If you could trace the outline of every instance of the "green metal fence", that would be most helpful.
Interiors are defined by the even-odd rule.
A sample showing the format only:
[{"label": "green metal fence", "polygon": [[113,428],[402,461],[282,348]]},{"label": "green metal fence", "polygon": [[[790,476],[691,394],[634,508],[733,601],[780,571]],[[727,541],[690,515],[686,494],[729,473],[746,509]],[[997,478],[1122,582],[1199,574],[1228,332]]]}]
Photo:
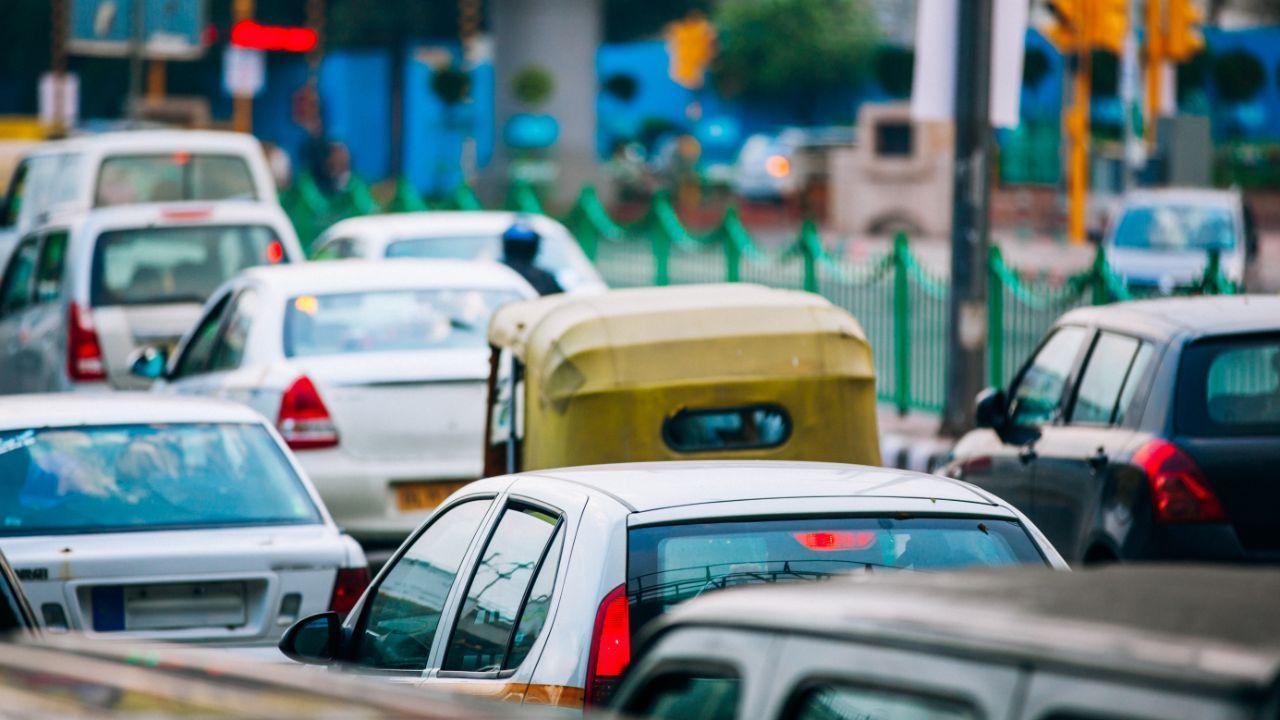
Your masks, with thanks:
[{"label": "green metal fence", "polygon": [[[586,186],[562,220],[612,287],[660,286],[686,283],[751,282],[819,293],[859,318],[874,351],[880,398],[902,410],[941,411],[945,395],[949,281],[943,273],[920,264],[905,234],[897,234],[889,251],[861,262],[828,251],[812,221],[803,223],[794,239],[778,248],[765,250],[756,244],[734,208],[728,208],[718,226],[701,234],[685,228],[667,194],[658,193],[642,217],[628,223],[617,222],[601,203],[593,187]],[[1098,250],[1091,267],[1057,282],[1041,277],[1029,278],[1006,263],[998,247],[993,247],[988,260],[988,374],[991,385],[1005,386],[1057,316],[1074,307],[1133,299],[1133,295],[1109,268],[1104,251]],[[324,207],[303,188],[281,198],[301,234],[327,221],[378,210],[363,183]],[[482,206],[470,188],[462,187],[452,196],[430,204],[420,199],[407,184],[397,183],[388,212],[429,208],[478,209]],[[1235,289],[1222,274],[1217,253],[1212,253],[1202,279],[1177,291],[1186,294],[1234,293]],[[525,185],[513,185],[507,194],[506,208],[531,213],[543,212],[536,191]]]}]

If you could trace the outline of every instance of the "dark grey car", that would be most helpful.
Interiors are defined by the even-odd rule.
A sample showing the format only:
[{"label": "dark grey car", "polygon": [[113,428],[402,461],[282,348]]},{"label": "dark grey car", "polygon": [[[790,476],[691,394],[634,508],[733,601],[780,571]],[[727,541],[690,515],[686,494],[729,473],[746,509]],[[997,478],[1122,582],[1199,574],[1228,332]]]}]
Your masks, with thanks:
[{"label": "dark grey car", "polygon": [[1073,310],[1060,318],[1007,391],[988,390],[979,401],[976,429],[960,440],[942,473],[966,480],[1001,496],[1027,514],[1069,562],[1121,559],[1188,559],[1280,562],[1280,483],[1275,475],[1280,465],[1280,297],[1222,296],[1155,300]]}]

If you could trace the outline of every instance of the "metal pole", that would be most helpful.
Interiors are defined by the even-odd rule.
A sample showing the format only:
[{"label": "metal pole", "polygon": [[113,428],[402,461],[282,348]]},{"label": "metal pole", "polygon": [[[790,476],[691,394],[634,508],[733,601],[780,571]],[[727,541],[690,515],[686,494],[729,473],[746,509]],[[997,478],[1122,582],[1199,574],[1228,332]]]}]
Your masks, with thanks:
[{"label": "metal pole", "polygon": [[1002,328],[987,328],[987,286],[989,170],[991,136],[990,97],[993,9],[994,0],[958,0],[957,77],[955,88],[955,160],[953,190],[953,204],[947,381],[947,392],[942,425],[943,434],[957,436],[971,427],[975,396],[984,386],[987,332],[1001,332]]},{"label": "metal pole", "polygon": [[131,0],[131,28],[129,74],[129,87],[127,99],[127,115],[133,120],[137,120],[140,116],[142,107],[143,61],[145,52],[144,41],[144,10],[145,0]]},{"label": "metal pole", "polygon": [[[238,132],[247,133],[252,132],[253,101],[251,96],[245,96],[235,95],[233,99],[233,129]],[[233,23],[245,20],[252,20],[256,11],[255,0],[234,0],[232,8],[232,17]]]}]

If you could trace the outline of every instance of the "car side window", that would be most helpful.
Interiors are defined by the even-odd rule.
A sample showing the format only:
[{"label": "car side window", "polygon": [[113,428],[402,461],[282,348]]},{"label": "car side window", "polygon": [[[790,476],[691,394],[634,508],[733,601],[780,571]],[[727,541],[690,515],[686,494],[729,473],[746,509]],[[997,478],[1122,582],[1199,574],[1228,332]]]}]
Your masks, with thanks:
[{"label": "car side window", "polygon": [[318,249],[314,255],[314,260],[328,260],[352,258],[357,256],[354,240],[343,238],[329,241],[325,243]]},{"label": "car side window", "polygon": [[468,586],[465,599],[445,654],[442,671],[475,672],[486,673],[499,671],[504,667],[522,609],[529,595],[533,577],[559,524],[559,517],[538,508],[514,505],[505,509],[483,552]]},{"label": "car side window", "polygon": [[55,230],[46,235],[40,250],[36,273],[35,302],[40,303],[52,301],[61,298],[62,282],[68,234],[67,230]]},{"label": "car side window", "polygon": [[783,715],[790,720],[861,720],[865,718],[883,718],[895,720],[975,720],[977,715],[973,708],[960,701],[895,690],[830,683],[823,683],[805,688],[790,704],[790,712]]},{"label": "car side window", "polygon": [[565,531],[559,531],[556,536],[541,565],[534,580],[511,642],[511,649],[503,665],[504,669],[516,668],[525,660],[548,620],[548,616],[564,543]]},{"label": "car side window", "polygon": [[4,273],[3,278],[0,282],[0,317],[18,311],[31,304],[32,294],[32,285],[37,259],[38,244],[36,236],[29,236],[23,240],[14,251]]},{"label": "car side window", "polygon": [[223,319],[230,304],[230,293],[222,297],[198,323],[195,330],[174,367],[172,378],[177,379],[201,373],[207,370]]},{"label": "car side window", "polygon": [[211,352],[209,372],[239,368],[242,361],[249,333],[260,304],[258,293],[249,287],[237,294],[233,306],[227,316],[223,331],[217,339]]},{"label": "car side window", "polygon": [[14,170],[9,183],[9,189],[4,202],[0,209],[0,227],[7,227],[16,224],[20,214],[23,201],[25,197],[25,190],[30,169],[30,160],[22,160]]},{"label": "car side window", "polygon": [[1073,326],[1064,326],[1053,333],[1043,345],[1023,372],[1011,397],[1010,418],[1014,426],[1032,427],[1051,423],[1060,417],[1068,377],[1089,334],[1085,328]]},{"label": "car side window", "polygon": [[364,666],[392,670],[421,670],[425,668],[446,600],[454,583],[463,558],[491,504],[489,498],[463,502],[448,509],[428,526],[390,569],[377,587],[361,624],[354,662]]},{"label": "car side window", "polygon": [[1130,373],[1141,344],[1137,339],[1108,332],[1101,332],[1095,342],[1084,369],[1071,415],[1072,424],[1109,425],[1115,422],[1122,390]]},{"label": "car side window", "polygon": [[741,679],[732,673],[683,670],[660,673],[647,682],[643,690],[634,694],[633,699],[622,711],[626,716],[659,720],[730,720],[737,717],[741,694]]}]

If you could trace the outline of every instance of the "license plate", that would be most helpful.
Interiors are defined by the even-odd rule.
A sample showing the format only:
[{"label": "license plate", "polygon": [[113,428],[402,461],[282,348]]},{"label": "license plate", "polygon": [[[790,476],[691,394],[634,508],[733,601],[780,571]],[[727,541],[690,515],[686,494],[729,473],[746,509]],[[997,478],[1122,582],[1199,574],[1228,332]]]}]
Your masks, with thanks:
[{"label": "license plate", "polygon": [[106,632],[150,630],[169,630],[199,627],[238,627],[247,624],[247,595],[245,582],[215,582],[122,586],[97,586],[91,589],[92,621],[95,632]]},{"label": "license plate", "polygon": [[435,508],[456,490],[466,485],[469,481],[428,481],[424,482],[415,482],[397,483],[394,487],[397,508],[403,512],[408,512],[428,510]]}]

